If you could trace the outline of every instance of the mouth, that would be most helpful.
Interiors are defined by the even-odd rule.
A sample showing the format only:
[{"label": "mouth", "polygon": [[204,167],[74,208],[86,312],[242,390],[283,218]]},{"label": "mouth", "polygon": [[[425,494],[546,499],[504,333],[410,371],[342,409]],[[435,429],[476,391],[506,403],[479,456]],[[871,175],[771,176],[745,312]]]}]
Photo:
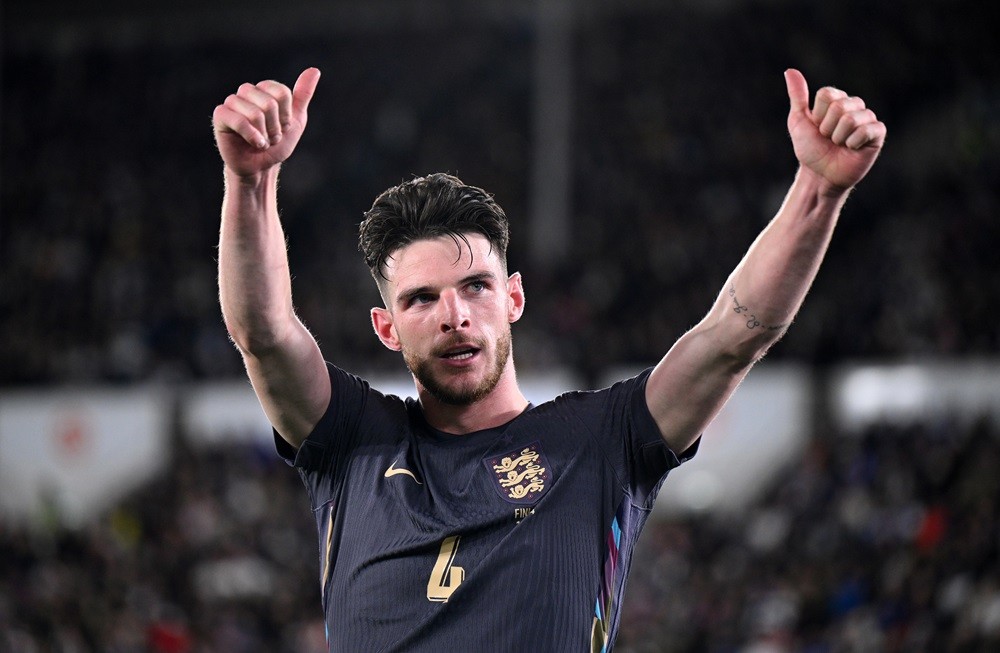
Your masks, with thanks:
[{"label": "mouth", "polygon": [[459,362],[470,360],[480,351],[480,348],[470,345],[458,345],[460,346],[451,347],[439,354],[439,357],[445,360]]}]

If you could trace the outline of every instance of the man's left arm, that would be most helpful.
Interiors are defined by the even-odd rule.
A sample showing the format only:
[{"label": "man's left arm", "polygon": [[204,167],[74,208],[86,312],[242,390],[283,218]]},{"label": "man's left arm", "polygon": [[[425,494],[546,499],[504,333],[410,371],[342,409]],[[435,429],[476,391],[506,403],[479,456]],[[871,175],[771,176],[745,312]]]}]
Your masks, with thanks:
[{"label": "man's left arm", "polygon": [[672,347],[651,373],[646,386],[646,401],[665,441],[678,455],[688,448],[711,422],[756,361],[784,334],[797,312],[820,266],[848,193],[869,171],[884,143],[887,128],[861,100],[829,86],[819,90],[810,109],[807,82],[798,70],[787,70],[785,76],[790,104],[787,126],[800,167],[783,204],[768,226],[762,231],[724,285],[710,312]]}]

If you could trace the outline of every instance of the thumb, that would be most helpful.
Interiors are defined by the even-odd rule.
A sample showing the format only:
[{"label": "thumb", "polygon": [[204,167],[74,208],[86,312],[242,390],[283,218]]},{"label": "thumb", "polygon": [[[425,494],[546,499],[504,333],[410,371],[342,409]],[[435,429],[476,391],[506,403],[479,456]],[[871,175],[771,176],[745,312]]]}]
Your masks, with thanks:
[{"label": "thumb", "polygon": [[302,72],[295,83],[292,94],[292,104],[293,112],[298,113],[305,113],[314,94],[321,74],[319,70],[314,67],[310,67]]},{"label": "thumb", "polygon": [[809,103],[809,92],[806,80],[800,71],[791,68],[786,70],[784,74],[790,105],[790,113],[801,112],[807,112]]}]

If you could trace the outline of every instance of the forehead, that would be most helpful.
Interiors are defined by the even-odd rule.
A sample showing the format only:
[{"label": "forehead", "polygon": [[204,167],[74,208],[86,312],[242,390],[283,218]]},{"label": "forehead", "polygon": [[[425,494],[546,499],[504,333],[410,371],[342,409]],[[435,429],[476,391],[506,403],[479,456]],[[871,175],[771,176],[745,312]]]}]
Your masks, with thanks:
[{"label": "forehead", "polygon": [[503,263],[487,238],[479,234],[465,234],[465,240],[448,236],[418,240],[398,249],[385,261],[384,272],[390,285],[398,289],[402,286],[440,285],[479,272],[491,272],[499,277],[503,278]]}]

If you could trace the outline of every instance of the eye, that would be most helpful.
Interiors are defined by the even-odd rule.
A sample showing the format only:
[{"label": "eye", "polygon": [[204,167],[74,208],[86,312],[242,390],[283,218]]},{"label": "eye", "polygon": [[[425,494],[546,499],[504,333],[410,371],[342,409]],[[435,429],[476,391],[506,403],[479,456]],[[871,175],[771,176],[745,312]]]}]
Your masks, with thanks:
[{"label": "eye", "polygon": [[475,293],[479,293],[487,289],[487,284],[483,281],[473,281],[467,286],[471,291]]},{"label": "eye", "polygon": [[433,297],[429,294],[425,293],[421,293],[412,296],[409,300],[408,303],[409,306],[426,304],[432,301]]}]

